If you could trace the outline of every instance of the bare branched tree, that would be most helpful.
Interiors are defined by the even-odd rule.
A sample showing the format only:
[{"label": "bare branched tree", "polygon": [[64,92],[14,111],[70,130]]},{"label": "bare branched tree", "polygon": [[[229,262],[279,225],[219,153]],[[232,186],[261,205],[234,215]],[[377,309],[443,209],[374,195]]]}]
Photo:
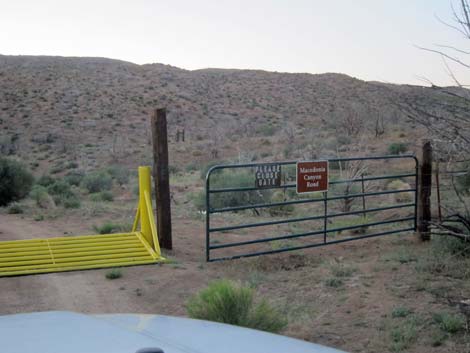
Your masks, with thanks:
[{"label": "bare branched tree", "polygon": [[[431,101],[416,96],[402,95],[400,106],[402,111],[412,120],[428,128],[431,134],[438,138],[458,145],[466,151],[470,151],[470,94],[469,85],[459,79],[451,67],[450,63],[457,65],[466,70],[470,68],[469,56],[470,52],[450,45],[438,45],[434,48],[419,47],[420,49],[440,55],[443,61],[446,70],[456,87],[443,87],[435,85],[432,81],[425,79],[441,99]],[[454,23],[441,22],[462,34],[466,40],[470,40],[470,0],[458,0],[458,9],[452,6],[453,19]]]},{"label": "bare branched tree", "polygon": [[[414,122],[426,127],[434,140],[435,148],[439,159],[448,165],[451,186],[457,197],[464,211],[448,210],[448,215],[443,222],[433,224],[436,234],[447,235],[470,241],[470,207],[468,197],[456,185],[457,171],[460,178],[464,174],[470,174],[470,164],[468,155],[470,151],[470,96],[469,83],[458,76],[453,68],[458,67],[470,73],[469,51],[450,45],[437,45],[433,48],[417,47],[422,50],[439,55],[443,59],[444,67],[454,84],[452,87],[443,87],[436,85],[431,80],[426,80],[431,86],[435,94],[430,98],[424,98],[416,95],[402,94],[397,101],[401,111]],[[465,40],[470,40],[470,0],[457,0],[455,5],[451,5],[453,19],[451,23],[438,19],[442,23],[458,32]],[[460,164],[466,160],[466,164]]]}]

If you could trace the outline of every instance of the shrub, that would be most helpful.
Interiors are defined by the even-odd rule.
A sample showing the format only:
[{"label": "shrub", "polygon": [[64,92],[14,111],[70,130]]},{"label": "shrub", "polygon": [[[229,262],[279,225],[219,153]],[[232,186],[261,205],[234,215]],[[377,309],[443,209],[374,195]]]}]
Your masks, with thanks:
[{"label": "shrub", "polygon": [[[211,195],[211,208],[233,207],[261,203],[263,199],[268,197],[272,194],[270,190],[259,190],[255,192],[235,192],[217,193]],[[232,187],[247,187],[254,186],[255,183],[254,174],[251,174],[246,171],[225,170],[213,173],[210,179],[211,189],[216,189]],[[200,190],[199,194],[191,196],[195,207],[199,210],[205,210],[205,192]]]},{"label": "shrub", "polygon": [[66,208],[71,208],[75,209],[76,208],[80,208],[81,204],[80,199],[74,194],[73,194],[66,197],[61,198],[60,203]]},{"label": "shrub", "polygon": [[46,187],[54,183],[55,181],[55,179],[49,175],[43,175],[37,180],[36,184],[38,184],[42,186]]},{"label": "shrub", "polygon": [[397,155],[403,153],[405,153],[408,149],[408,148],[407,144],[403,143],[393,143],[388,146],[388,152],[393,155]]},{"label": "shrub", "polygon": [[106,273],[105,277],[108,279],[112,280],[115,279],[120,278],[122,277],[122,273],[120,269],[112,269],[107,272]]},{"label": "shrub", "polygon": [[192,172],[198,169],[198,168],[197,164],[193,163],[190,163],[186,165],[185,170],[187,172]]},{"label": "shrub", "polygon": [[204,211],[206,207],[205,203],[206,201],[205,196],[205,192],[203,191],[199,191],[201,192],[194,192],[189,194],[188,198],[193,204],[195,208],[199,211]]},{"label": "shrub", "polygon": [[124,229],[123,225],[110,222],[108,222],[100,226],[95,226],[93,227],[96,232],[100,234],[106,234],[117,233],[123,231]]},{"label": "shrub", "polygon": [[103,201],[106,202],[110,202],[114,200],[113,194],[111,192],[107,191],[101,191],[103,192],[95,193],[90,195],[90,199],[95,202]]},{"label": "shrub", "polygon": [[64,178],[64,179],[67,183],[71,185],[78,186],[80,185],[84,177],[84,173],[82,171],[78,171],[76,170],[68,173]]},{"label": "shrub", "polygon": [[334,288],[337,288],[343,285],[343,281],[339,278],[332,277],[325,280],[325,282],[324,282],[326,286]]},{"label": "shrub", "polygon": [[41,185],[34,185],[30,193],[30,196],[36,203],[40,208],[50,209],[55,207],[55,203],[54,201],[47,191],[47,188]]},{"label": "shrub", "polygon": [[107,173],[102,171],[100,172],[95,172],[88,175],[84,177],[81,184],[84,188],[88,190],[89,193],[95,193],[106,190],[110,190],[112,186],[112,177]]},{"label": "shrub", "polygon": [[357,235],[366,233],[369,226],[365,225],[371,222],[371,219],[367,216],[365,217],[361,216],[357,216],[352,218],[339,217],[333,221],[333,224],[328,228],[332,229],[350,227],[355,227],[357,228],[346,230],[342,230],[336,231],[338,235],[343,232],[349,232]]},{"label": "shrub", "polygon": [[121,186],[127,184],[129,181],[129,170],[119,166],[112,166],[107,169],[108,174],[114,179],[115,179],[117,183]]},{"label": "shrub", "polygon": [[14,201],[20,200],[28,195],[33,184],[34,179],[32,175],[26,167],[18,161],[0,157],[0,206],[5,206]]},{"label": "shrub", "polygon": [[68,162],[65,166],[66,169],[74,169],[78,168],[78,163],[76,162]]},{"label": "shrub", "polygon": [[254,297],[254,289],[236,284],[227,280],[214,281],[206,288],[201,291],[188,302],[187,307],[188,314],[192,318],[219,322],[272,332],[280,332],[287,324],[287,320],[265,300],[255,304]]},{"label": "shrub", "polygon": [[456,177],[457,184],[460,190],[466,193],[470,193],[470,164],[465,164],[462,168],[467,171],[463,174]]},{"label": "shrub", "polygon": [[[390,190],[400,190],[411,189],[411,185],[407,183],[397,179],[398,180],[394,180],[388,184],[387,189]],[[414,196],[412,192],[405,192],[401,193],[398,193],[394,194],[395,201],[399,203],[404,202],[410,202],[412,201]]]},{"label": "shrub", "polygon": [[347,162],[343,161],[329,161],[328,165],[329,169],[334,170],[345,170],[347,166]]},{"label": "shrub", "polygon": [[444,257],[445,255],[449,255],[454,257],[458,256],[462,257],[466,257],[470,256],[470,243],[461,240],[456,238],[445,236],[437,236],[433,238],[432,244],[434,256],[439,256]]},{"label": "shrub", "polygon": [[331,267],[331,271],[334,276],[339,277],[344,277],[342,278],[350,277],[356,272],[356,268],[342,264],[336,264]]},{"label": "shrub", "polygon": [[220,161],[215,160],[213,161],[211,161],[201,168],[200,175],[201,179],[205,180],[207,173],[209,170],[211,168],[216,165],[220,164],[224,164],[224,161],[218,160]]},{"label": "shrub", "polygon": [[392,352],[399,352],[408,348],[416,341],[417,337],[417,332],[416,323],[412,320],[410,320],[397,327],[395,327],[391,330],[390,335],[391,340],[392,340],[390,348]]},{"label": "shrub", "polygon": [[16,203],[13,203],[8,209],[8,214],[23,214],[24,212],[24,211],[21,205]]},{"label": "shrub", "polygon": [[392,317],[395,318],[402,318],[408,316],[410,313],[411,315],[411,310],[407,308],[403,307],[397,307],[392,310]]},{"label": "shrub", "polygon": [[259,127],[256,132],[264,136],[273,136],[276,131],[276,127],[272,125],[268,124],[266,124]]},{"label": "shrub", "polygon": [[54,202],[58,205],[62,205],[66,208],[79,208],[81,205],[80,201],[78,197],[71,189],[70,184],[64,181],[60,180],[56,180],[53,184],[50,184],[47,188],[47,192],[52,195]]},{"label": "shrub", "polygon": [[339,146],[347,145],[351,144],[352,140],[352,138],[350,136],[346,135],[337,135],[337,142]]},{"label": "shrub", "polygon": [[54,195],[68,195],[72,193],[70,185],[66,182],[62,180],[57,180],[48,186],[47,185],[47,190],[49,194]]},{"label": "shrub", "polygon": [[169,168],[169,174],[176,174],[180,172],[180,168],[179,167],[174,165],[170,165]]},{"label": "shrub", "polygon": [[[292,214],[294,211],[294,206],[292,205],[279,205],[281,206],[276,206],[268,208],[268,211],[271,216],[286,216]],[[281,191],[277,191],[272,194],[271,199],[271,203],[276,203],[283,202],[285,201],[285,197],[283,192]]]},{"label": "shrub", "polygon": [[463,329],[465,325],[465,321],[463,317],[457,314],[443,313],[438,313],[433,316],[434,320],[439,326],[443,331],[453,334]]}]

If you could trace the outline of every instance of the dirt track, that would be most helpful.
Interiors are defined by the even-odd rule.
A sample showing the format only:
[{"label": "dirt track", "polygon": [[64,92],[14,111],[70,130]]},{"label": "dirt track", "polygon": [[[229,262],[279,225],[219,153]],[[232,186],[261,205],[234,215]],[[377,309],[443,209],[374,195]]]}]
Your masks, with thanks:
[{"label": "dirt track", "polygon": [[[91,313],[133,312],[146,313],[167,313],[184,315],[185,311],[181,304],[183,288],[193,288],[201,286],[196,278],[201,277],[201,269],[196,276],[194,270],[200,262],[195,262],[184,266],[176,264],[168,265],[157,265],[130,267],[123,269],[124,277],[113,281],[105,279],[106,269],[35,275],[6,278],[0,278],[0,314],[50,310],[68,310]],[[12,215],[6,215],[0,214],[0,240],[7,240],[35,238],[47,236],[62,235],[62,228],[64,221],[56,222],[35,222]],[[82,233],[90,233],[85,228]],[[79,229],[73,229],[79,234]]]},{"label": "dirt track", "polygon": [[[456,310],[448,306],[445,298],[436,297],[433,291],[448,285],[452,288],[455,284],[436,278],[424,283],[418,281],[413,262],[403,263],[387,259],[390,255],[406,251],[417,256],[428,247],[420,243],[411,235],[400,237],[396,236],[360,241],[317,249],[249,259],[206,264],[203,259],[204,232],[202,222],[175,218],[174,223],[174,253],[165,254],[176,261],[165,264],[122,268],[123,277],[112,281],[105,278],[106,269],[4,278],[0,278],[0,314],[53,310],[68,310],[87,313],[152,313],[186,316],[185,303],[190,296],[216,278],[229,278],[243,281],[257,288],[258,292],[287,314],[290,323],[284,334],[352,352],[389,352],[391,325],[400,325],[399,321],[390,318],[391,311],[397,306],[410,308],[414,314],[430,323],[433,312]],[[81,223],[64,220],[36,222],[19,216],[0,214],[0,240],[8,240],[44,236],[61,235],[65,226],[76,234],[85,234],[90,232]],[[420,333],[419,341],[405,351],[416,353],[437,353],[464,352],[466,343],[460,335],[457,341],[449,339],[440,347],[431,347],[433,328]],[[356,269],[352,277],[344,278],[342,287],[334,288],[325,285],[325,280],[331,277],[331,266],[338,263],[352,266]],[[466,290],[462,283],[462,296]]]}]

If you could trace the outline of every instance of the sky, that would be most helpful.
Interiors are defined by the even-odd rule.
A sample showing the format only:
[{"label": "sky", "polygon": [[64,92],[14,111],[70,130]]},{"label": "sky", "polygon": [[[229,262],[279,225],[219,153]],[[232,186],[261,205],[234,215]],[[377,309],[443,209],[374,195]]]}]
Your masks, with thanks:
[{"label": "sky", "polygon": [[[432,48],[437,44],[453,45],[468,50],[468,39],[438,21],[437,16],[451,23],[451,0],[241,0],[237,1],[215,0],[72,0],[0,0],[0,55],[47,55],[107,57],[141,64],[150,63],[163,63],[191,70],[205,68],[261,69],[270,71],[319,73],[332,72],[344,73],[364,80],[427,85],[427,79],[438,85],[449,85],[453,83],[440,56],[418,49],[417,46]],[[454,65],[452,69],[464,81],[470,73]]]}]

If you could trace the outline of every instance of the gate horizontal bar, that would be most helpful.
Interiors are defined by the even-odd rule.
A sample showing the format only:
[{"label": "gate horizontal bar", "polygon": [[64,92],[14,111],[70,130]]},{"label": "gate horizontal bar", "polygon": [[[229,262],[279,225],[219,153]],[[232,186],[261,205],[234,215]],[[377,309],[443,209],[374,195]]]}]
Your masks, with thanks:
[{"label": "gate horizontal bar", "polygon": [[[329,185],[349,183],[359,182],[366,181],[381,180],[402,178],[409,177],[415,177],[417,173],[409,173],[405,174],[387,175],[365,177],[360,179],[347,179],[331,181],[330,180]],[[225,188],[215,189],[209,190],[209,193],[239,192],[256,191],[261,190],[276,189],[280,189],[295,188],[297,184],[286,184],[278,186],[265,187],[261,188],[255,187],[247,187],[229,188]]]},{"label": "gate horizontal bar", "polygon": [[368,213],[377,212],[394,209],[404,208],[409,207],[414,207],[415,203],[409,203],[407,204],[399,204],[399,205],[383,207],[370,209],[354,211],[340,213],[327,215],[326,217],[324,215],[320,216],[316,216],[297,218],[287,219],[274,221],[254,223],[234,226],[220,227],[216,228],[212,228],[207,231],[211,232],[220,232],[239,229],[257,227],[266,226],[296,222],[308,221],[313,220],[320,220],[326,218],[330,218],[337,217],[360,214]]},{"label": "gate horizontal bar", "polygon": [[361,236],[357,236],[352,238],[335,240],[324,243],[324,242],[313,244],[306,245],[266,251],[244,254],[240,255],[236,255],[229,257],[225,257],[209,259],[208,261],[212,262],[237,259],[242,258],[252,257],[261,255],[265,255],[279,253],[288,251],[297,250],[335,244],[361,239],[371,238],[375,237],[382,236],[404,232],[409,232],[414,231],[414,228],[405,228],[401,229],[371,234]]},{"label": "gate horizontal bar", "polygon": [[[378,156],[356,157],[334,158],[324,158],[330,162],[343,162],[365,160],[375,160],[398,159],[412,159],[418,162],[416,156],[412,154],[403,154],[399,155],[392,155]],[[217,165],[210,168],[207,175],[211,174],[213,171],[221,169],[236,169],[240,168],[260,166],[267,165],[296,165],[297,161],[283,161],[279,162],[273,161],[275,162],[257,163],[233,164]]]},{"label": "gate horizontal bar", "polygon": [[357,229],[365,227],[369,227],[378,225],[396,223],[400,222],[404,222],[414,220],[414,216],[410,217],[374,222],[370,223],[366,223],[358,225],[343,227],[304,233],[291,234],[278,237],[272,237],[268,238],[245,241],[241,242],[229,243],[211,246],[209,246],[209,249],[214,249],[227,248],[231,247],[249,245],[266,242],[296,238],[335,232],[347,230]]},{"label": "gate horizontal bar", "polygon": [[[230,207],[217,209],[209,209],[207,213],[217,213],[235,211],[239,211],[248,209],[261,208],[273,207],[287,205],[300,204],[307,203],[320,202],[325,201],[325,198],[315,198],[313,199],[306,199],[289,201],[281,202],[260,204],[256,204],[241,206]],[[399,190],[391,190],[375,192],[344,195],[335,196],[326,198],[327,201],[333,200],[337,200],[353,198],[368,196],[376,196],[380,195],[401,193],[410,192],[416,192],[416,189],[401,189]]]}]

